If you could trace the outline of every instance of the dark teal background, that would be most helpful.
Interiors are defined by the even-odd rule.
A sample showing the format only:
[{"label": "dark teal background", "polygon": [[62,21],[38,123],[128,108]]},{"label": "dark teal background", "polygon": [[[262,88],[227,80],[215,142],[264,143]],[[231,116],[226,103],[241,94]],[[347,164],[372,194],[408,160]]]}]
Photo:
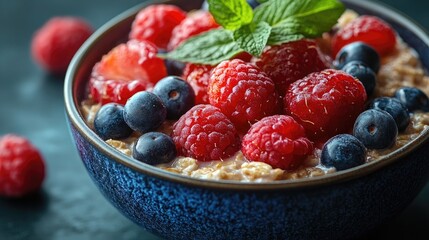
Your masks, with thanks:
[{"label": "dark teal background", "polygon": [[[74,145],[71,140],[65,120],[63,100],[63,81],[61,76],[51,76],[35,65],[30,56],[30,44],[33,32],[51,17],[61,15],[70,15],[83,17],[97,28],[114,16],[143,1],[133,0],[93,0],[89,1],[77,0],[40,0],[36,1],[12,0],[0,0],[0,134],[15,133],[29,138],[41,151],[47,163],[47,178],[40,193],[30,198],[19,200],[0,199],[0,240],[30,239],[34,240],[65,239],[159,239],[140,228],[118,213],[100,194],[86,173],[79,159]],[[429,184],[409,207],[396,218],[371,232],[365,239],[420,239],[426,239],[429,234]],[[415,0],[382,0],[387,4],[403,12],[427,29],[429,29],[429,18],[427,12],[429,1]]]}]

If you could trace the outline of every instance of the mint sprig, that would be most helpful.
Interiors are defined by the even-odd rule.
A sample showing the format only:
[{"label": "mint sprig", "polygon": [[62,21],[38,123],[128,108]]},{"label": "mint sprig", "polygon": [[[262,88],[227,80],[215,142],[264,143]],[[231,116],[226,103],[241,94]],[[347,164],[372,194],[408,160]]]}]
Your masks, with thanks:
[{"label": "mint sprig", "polygon": [[315,38],[330,30],[335,24],[345,9],[342,3],[337,0],[267,0],[252,11],[251,7],[246,0],[208,0],[210,11],[217,23],[221,25],[224,29],[217,29],[209,31],[191,38],[186,41],[174,50],[166,54],[159,56],[179,61],[214,65],[231,58],[241,52],[247,52],[255,56],[259,57],[263,50],[268,45],[274,45],[297,40],[304,38]]},{"label": "mint sprig", "polygon": [[208,0],[209,8],[210,13],[215,17],[216,22],[226,29],[234,31],[244,25],[250,24],[253,19],[253,11],[249,4],[248,4],[246,0],[221,0],[223,1],[215,0]]}]

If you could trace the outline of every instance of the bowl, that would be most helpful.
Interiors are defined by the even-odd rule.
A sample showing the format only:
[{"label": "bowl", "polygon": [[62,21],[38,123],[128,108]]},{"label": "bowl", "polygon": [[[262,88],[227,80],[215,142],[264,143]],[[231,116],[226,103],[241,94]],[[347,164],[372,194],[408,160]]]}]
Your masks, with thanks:
[{"label": "bowl", "polygon": [[[428,150],[429,146],[429,133],[428,128],[418,137],[403,147],[375,161],[347,170],[319,177],[296,180],[286,180],[267,183],[246,183],[195,179],[167,172],[156,167],[145,164],[119,153],[103,141],[86,125],[78,106],[85,96],[85,87],[93,65],[106,53],[119,43],[125,41],[134,17],[141,8],[153,3],[168,3],[177,5],[186,10],[198,9],[203,1],[159,1],[151,0],[137,6],[119,15],[107,23],[94,33],[76,54],[67,71],[64,88],[66,113],[71,132],[82,161],[94,183],[107,200],[128,218],[148,231],[167,239],[345,239],[358,237],[402,211],[416,196],[426,184],[429,174]],[[421,60],[425,68],[429,68],[429,39],[424,30],[407,17],[395,10],[375,2],[344,0],[345,5],[359,13],[377,15],[392,25],[403,39],[420,54]]]}]

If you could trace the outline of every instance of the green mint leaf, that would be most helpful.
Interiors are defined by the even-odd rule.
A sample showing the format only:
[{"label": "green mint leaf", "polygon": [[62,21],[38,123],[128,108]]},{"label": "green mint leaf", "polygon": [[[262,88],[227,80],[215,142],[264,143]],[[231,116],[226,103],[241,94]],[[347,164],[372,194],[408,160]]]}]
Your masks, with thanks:
[{"label": "green mint leaf", "polygon": [[270,0],[257,0],[257,2],[262,3],[264,3]]},{"label": "green mint leaf", "polygon": [[234,40],[231,32],[224,29],[215,29],[190,38],[174,50],[166,54],[159,54],[159,57],[171,59],[183,62],[189,62],[203,64],[215,65],[223,61],[231,58],[237,54],[243,51]]},{"label": "green mint leaf", "polygon": [[244,25],[251,23],[253,16],[253,11],[249,4],[248,4],[246,0],[208,0],[209,6],[209,10],[218,24],[219,24],[226,29],[234,31]]},{"label": "green mint leaf", "polygon": [[255,56],[260,56],[263,50],[267,43],[271,31],[271,27],[265,22],[260,22],[256,24],[251,24],[245,25],[240,28],[234,32],[234,38],[240,48],[241,47],[245,51]]},{"label": "green mint leaf", "polygon": [[255,9],[254,17],[254,21],[258,22],[263,21],[267,22],[272,28],[271,35],[268,41],[269,44],[279,44],[285,42],[297,40],[303,38],[314,38],[319,36],[323,33],[328,31],[336,24],[338,19],[344,11],[345,9],[344,5],[337,0],[302,0],[298,1],[294,0],[271,0],[270,2],[261,5]]}]

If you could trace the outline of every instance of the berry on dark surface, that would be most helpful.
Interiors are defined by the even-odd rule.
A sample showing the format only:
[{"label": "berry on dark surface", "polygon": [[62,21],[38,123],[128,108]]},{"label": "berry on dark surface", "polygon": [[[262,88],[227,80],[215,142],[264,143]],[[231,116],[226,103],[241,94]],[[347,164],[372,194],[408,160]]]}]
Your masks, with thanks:
[{"label": "berry on dark surface", "polygon": [[240,139],[238,133],[233,124],[218,108],[207,104],[201,104],[193,107],[186,113],[174,124],[172,136],[179,154],[186,157],[191,157],[201,161],[207,161],[224,159],[229,157],[236,153],[240,147]]},{"label": "berry on dark surface", "polygon": [[174,142],[171,137],[163,133],[157,132],[148,132],[139,137],[134,145],[132,154],[133,158],[145,163],[152,165],[160,164],[169,162],[173,160],[176,156],[176,148]]},{"label": "berry on dark surface", "polygon": [[371,149],[383,149],[391,147],[395,143],[398,132],[398,128],[392,116],[387,112],[382,110],[376,109],[369,109],[360,114],[356,120],[354,126],[353,131],[353,135],[357,138],[363,143],[366,148]]},{"label": "berry on dark surface", "polygon": [[147,7],[142,9],[136,16],[132,24],[132,27],[129,35],[130,39],[143,40],[149,41],[153,43],[160,48],[166,48],[171,37],[173,29],[179,24],[186,18],[186,13],[179,8],[173,5],[161,4],[156,5],[151,5]]},{"label": "berry on dark surface", "polygon": [[1,136],[0,141],[0,196],[9,197],[22,197],[32,193],[40,189],[45,177],[45,163],[42,156],[39,151],[30,141],[23,137],[11,134]]},{"label": "berry on dark surface", "polygon": [[399,100],[395,98],[385,97],[375,98],[369,105],[369,109],[376,109],[383,110],[387,112],[392,116],[395,121],[398,128],[398,131],[402,131],[406,129],[409,124],[410,120],[410,117],[407,109]]},{"label": "berry on dark surface", "polygon": [[182,79],[176,76],[170,76],[160,80],[155,86],[152,92],[160,97],[166,107],[167,111],[167,119],[177,119],[194,106],[195,100],[195,95],[193,90],[191,86],[186,82]]},{"label": "berry on dark surface", "polygon": [[260,58],[255,61],[255,64],[263,71],[274,81],[277,90],[280,95],[283,96],[287,90],[288,86],[292,83],[302,78],[311,73],[321,71],[327,68],[327,65],[315,41],[306,39],[290,42],[279,45],[271,46],[265,48]]},{"label": "berry on dark surface", "polygon": [[63,74],[65,73],[72,58],[81,46],[89,37],[92,34],[93,30],[89,23],[82,19],[75,17],[68,17],[63,16],[59,17],[55,17],[46,22],[34,35],[31,44],[31,49],[32,55],[36,62],[42,66],[46,70],[55,74]]},{"label": "berry on dark surface", "polygon": [[113,139],[120,139],[125,138],[131,135],[133,131],[127,124],[124,119],[124,115],[123,114],[124,110],[124,106],[114,103],[110,103],[102,106],[98,111],[94,119],[94,129],[98,136],[104,140]]},{"label": "berry on dark surface", "polygon": [[349,134],[340,134],[333,137],[327,141],[324,145],[322,149],[321,156],[321,162],[323,166],[330,167],[335,167],[337,171],[344,170],[348,169],[364,164],[366,160],[366,149],[364,145],[355,137]]},{"label": "berry on dark surface", "polygon": [[144,133],[155,130],[163,123],[166,118],[167,114],[167,110],[164,104],[160,98],[156,95],[150,92],[144,91],[135,94],[129,99],[125,105],[124,110],[124,117],[125,121],[132,130]]},{"label": "berry on dark surface", "polygon": [[334,36],[332,40],[332,56],[336,56],[340,49],[346,45],[351,43],[360,41],[365,43],[372,47],[378,54],[382,56],[387,54],[391,52],[395,49],[396,43],[396,34],[392,27],[387,23],[381,19],[375,16],[362,15],[349,23],[337,32]]},{"label": "berry on dark surface", "polygon": [[365,88],[368,97],[372,95],[375,89],[376,85],[376,75],[371,68],[370,68],[365,64],[359,61],[353,61],[348,63],[347,63],[341,70],[347,73],[361,81]]},{"label": "berry on dark surface", "polygon": [[401,103],[403,103],[410,113],[411,112],[418,111],[418,110],[426,112],[429,112],[429,99],[427,95],[421,90],[417,88],[413,87],[402,87],[395,92],[394,97],[398,99]]},{"label": "berry on dark surface", "polygon": [[287,170],[297,168],[306,157],[312,153],[313,147],[312,143],[306,137],[304,128],[291,117],[284,115],[274,115],[272,116],[266,117],[254,124],[243,138],[242,145],[242,150],[243,154],[248,160],[253,161],[264,162],[270,165],[274,168],[279,168]]},{"label": "berry on dark surface", "polygon": [[363,84],[358,80],[342,71],[331,69],[320,72],[313,73],[291,84],[285,96],[284,101],[285,112],[293,117],[306,129],[307,137],[314,141],[325,141],[335,135],[342,133],[346,133],[350,131],[356,118],[364,109],[367,96]]},{"label": "berry on dark surface", "polygon": [[375,74],[377,74],[379,70],[380,66],[380,58],[377,52],[373,48],[366,44],[362,42],[354,42],[343,47],[336,56],[334,64],[337,69],[341,69],[347,64],[353,61],[359,61],[363,63],[372,69]]},{"label": "berry on dark surface", "polygon": [[273,115],[278,113],[280,105],[278,95],[275,88],[274,82],[262,71],[251,63],[247,63],[239,59],[235,59],[222,62],[213,69],[210,77],[208,93],[210,102],[213,106],[217,107],[233,122],[235,126],[241,133],[245,133],[249,129],[251,124],[267,116]]}]

